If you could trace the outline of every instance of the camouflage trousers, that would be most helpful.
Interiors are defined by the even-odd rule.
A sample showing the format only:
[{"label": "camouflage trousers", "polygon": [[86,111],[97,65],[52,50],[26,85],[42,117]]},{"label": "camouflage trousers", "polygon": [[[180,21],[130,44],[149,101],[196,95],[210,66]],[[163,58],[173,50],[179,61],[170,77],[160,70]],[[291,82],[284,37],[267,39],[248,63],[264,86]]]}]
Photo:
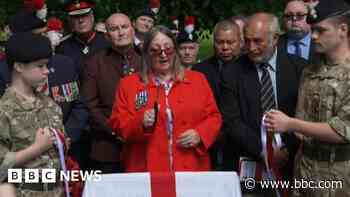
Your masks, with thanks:
[{"label": "camouflage trousers", "polygon": [[294,188],[292,193],[294,197],[350,197],[350,161],[334,162],[322,161],[316,161],[311,159],[303,155],[296,160],[294,176],[297,183],[299,183],[298,188]]},{"label": "camouflage trousers", "polygon": [[17,189],[17,197],[65,197],[64,191],[63,187],[56,187],[55,189],[48,191],[37,191],[27,190],[21,189],[23,190]]}]

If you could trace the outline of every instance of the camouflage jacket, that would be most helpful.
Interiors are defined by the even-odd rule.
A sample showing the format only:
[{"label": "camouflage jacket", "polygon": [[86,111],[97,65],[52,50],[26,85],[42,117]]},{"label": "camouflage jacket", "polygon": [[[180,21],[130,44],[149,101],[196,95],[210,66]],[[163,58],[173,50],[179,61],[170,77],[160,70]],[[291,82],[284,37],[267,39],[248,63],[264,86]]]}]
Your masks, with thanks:
[{"label": "camouflage jacket", "polygon": [[[305,67],[303,74],[302,73],[297,109],[297,117],[306,121],[317,122],[327,122],[331,127],[336,132],[349,144],[350,138],[350,60],[347,60],[347,62],[343,64],[333,65],[322,64],[317,66],[311,66]],[[328,150],[334,149],[337,146],[345,146],[340,144],[339,145],[321,142],[309,137],[305,137],[304,142],[312,146],[315,145],[323,149],[324,148]]]},{"label": "camouflage jacket", "polygon": [[21,166],[15,166],[15,152],[25,149],[34,143],[36,132],[39,128],[49,127],[54,128],[57,130],[63,131],[62,117],[62,113],[58,105],[53,102],[50,98],[40,94],[38,94],[35,101],[30,103],[26,102],[23,98],[16,94],[13,90],[9,88],[0,100],[0,182],[4,181],[7,176],[7,169],[16,167],[17,168],[36,168],[41,169],[43,168],[60,169],[59,158],[57,149],[53,147],[38,157],[28,162]]}]

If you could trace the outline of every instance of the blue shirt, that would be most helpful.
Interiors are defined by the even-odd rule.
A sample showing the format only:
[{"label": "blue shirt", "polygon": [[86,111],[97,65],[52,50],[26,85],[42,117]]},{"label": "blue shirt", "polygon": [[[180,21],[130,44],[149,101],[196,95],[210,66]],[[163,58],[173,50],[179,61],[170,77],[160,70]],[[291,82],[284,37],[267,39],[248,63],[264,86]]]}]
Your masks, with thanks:
[{"label": "blue shirt", "polygon": [[288,39],[287,42],[287,50],[289,54],[296,54],[296,48],[294,44],[294,42],[298,41],[300,44],[301,53],[301,57],[307,60],[309,59],[309,54],[311,42],[311,33],[308,33],[306,36],[299,40],[292,39]]},{"label": "blue shirt", "polygon": [[[268,62],[268,63],[270,66],[267,67],[272,83],[275,99],[276,107],[278,109],[277,93],[276,76],[276,70],[277,52],[277,48],[276,48],[274,53]],[[257,64],[256,67],[258,74],[260,83],[261,83],[262,71],[260,67],[260,64]]]}]

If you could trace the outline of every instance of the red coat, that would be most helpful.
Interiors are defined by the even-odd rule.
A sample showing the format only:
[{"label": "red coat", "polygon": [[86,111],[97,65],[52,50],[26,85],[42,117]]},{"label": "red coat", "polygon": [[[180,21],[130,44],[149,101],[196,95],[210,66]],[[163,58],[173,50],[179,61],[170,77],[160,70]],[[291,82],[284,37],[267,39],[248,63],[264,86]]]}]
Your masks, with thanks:
[{"label": "red coat", "polygon": [[[124,165],[127,172],[142,172],[146,171],[155,172],[160,172],[169,171],[168,143],[166,131],[165,98],[165,93],[162,86],[160,90],[159,101],[160,106],[157,123],[151,133],[147,133],[143,127],[143,116],[145,110],[153,108],[156,99],[157,91],[157,87],[152,80],[146,85],[142,82],[138,74],[134,74],[121,80],[119,88],[116,94],[116,99],[109,122],[114,131],[125,140],[125,145],[123,148],[123,155]],[[206,171],[210,170],[210,162],[208,150],[218,135],[222,120],[210,88],[204,76],[200,73],[194,71],[186,70],[184,80],[175,82],[168,97],[170,106],[172,110],[174,126],[173,131],[173,149],[174,171]],[[195,129],[200,136],[202,142],[197,147],[189,148],[183,148],[175,144],[179,135],[189,129]],[[136,108],[136,94],[146,90],[148,94],[147,102],[140,108]]]}]

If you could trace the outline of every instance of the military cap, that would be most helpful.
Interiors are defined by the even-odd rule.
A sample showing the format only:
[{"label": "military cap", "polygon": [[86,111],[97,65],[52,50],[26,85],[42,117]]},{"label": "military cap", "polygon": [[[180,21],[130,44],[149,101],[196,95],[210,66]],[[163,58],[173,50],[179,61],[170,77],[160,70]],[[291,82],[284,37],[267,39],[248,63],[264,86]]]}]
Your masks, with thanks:
[{"label": "military cap", "polygon": [[321,0],[314,6],[310,6],[309,9],[309,14],[307,18],[307,22],[310,24],[313,24],[321,22],[321,21],[331,17],[338,16],[346,13],[350,11],[350,6],[348,2],[344,0],[335,0],[337,1],[331,0]]},{"label": "military cap", "polygon": [[42,20],[37,17],[35,12],[36,11],[23,9],[19,11],[13,16],[9,19],[9,26],[12,33],[16,33],[23,32],[31,31],[34,29],[41,28],[46,26],[46,23]]},{"label": "military cap", "polygon": [[178,35],[176,39],[177,45],[179,45],[183,43],[190,42],[197,42],[198,38],[198,36],[194,33],[189,34],[189,33],[185,31],[181,31]]},{"label": "military cap", "polygon": [[147,9],[143,9],[139,10],[136,14],[136,18],[134,19],[136,19],[141,16],[147,16],[153,19],[154,20],[156,20],[156,14],[149,8],[145,8]]},{"label": "military cap", "polygon": [[91,12],[95,5],[96,4],[92,1],[88,0],[70,0],[64,5],[64,9],[67,14],[71,16],[82,15],[86,14]]},{"label": "military cap", "polygon": [[12,35],[7,42],[5,51],[7,60],[9,66],[12,66],[13,62],[18,62],[27,63],[39,60],[41,59],[50,58],[52,54],[52,50],[50,41],[45,37],[39,34],[34,34],[30,32],[23,32],[17,33]]}]

